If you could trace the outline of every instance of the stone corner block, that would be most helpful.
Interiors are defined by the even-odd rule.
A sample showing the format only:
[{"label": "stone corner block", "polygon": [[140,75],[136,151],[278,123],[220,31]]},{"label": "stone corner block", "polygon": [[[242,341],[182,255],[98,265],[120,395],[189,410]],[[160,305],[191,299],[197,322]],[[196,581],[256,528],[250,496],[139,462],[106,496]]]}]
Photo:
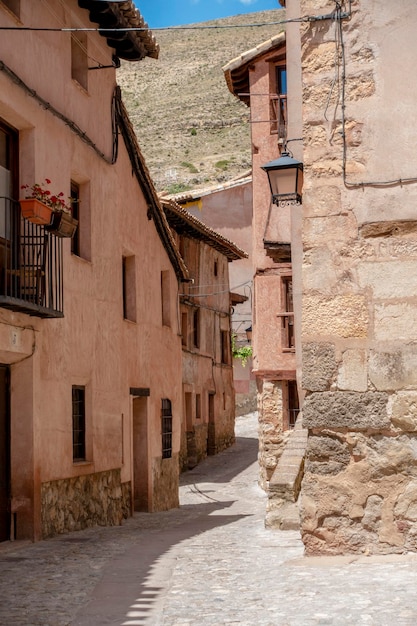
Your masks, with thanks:
[{"label": "stone corner block", "polygon": [[336,370],[336,364],[335,349],[333,344],[329,343],[310,342],[303,345],[302,350],[302,388],[309,391],[325,391],[330,389],[330,385]]},{"label": "stone corner block", "polygon": [[387,409],[388,401],[388,394],[381,392],[365,392],[361,393],[337,391],[333,392],[314,393],[306,397],[303,408],[303,425],[307,428],[346,428],[354,430],[381,429],[388,428],[391,424]]}]

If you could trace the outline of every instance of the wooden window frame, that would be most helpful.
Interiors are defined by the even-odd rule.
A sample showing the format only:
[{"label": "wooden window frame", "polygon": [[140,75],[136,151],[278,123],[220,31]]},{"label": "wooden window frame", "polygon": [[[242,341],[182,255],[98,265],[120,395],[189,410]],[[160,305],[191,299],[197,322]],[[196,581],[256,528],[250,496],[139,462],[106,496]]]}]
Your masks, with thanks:
[{"label": "wooden window frame", "polygon": [[[278,57],[270,60],[270,134],[277,134],[280,140],[286,139],[288,118],[287,111],[287,70],[285,52]],[[281,76],[281,72],[285,72],[285,89],[282,84],[283,80]]]},{"label": "wooden window frame", "polygon": [[[293,286],[292,275],[281,276],[281,296],[282,310],[278,315],[281,319],[281,347],[283,352],[295,352],[294,316],[292,284]],[[289,287],[291,284],[291,290]]]}]

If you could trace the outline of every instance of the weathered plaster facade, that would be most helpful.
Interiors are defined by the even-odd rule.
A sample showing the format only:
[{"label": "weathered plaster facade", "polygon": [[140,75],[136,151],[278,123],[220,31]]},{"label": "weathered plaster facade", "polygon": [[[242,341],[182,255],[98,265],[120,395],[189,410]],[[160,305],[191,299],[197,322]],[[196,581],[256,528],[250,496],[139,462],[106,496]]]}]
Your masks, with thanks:
[{"label": "weathered plaster facade", "polygon": [[[416,363],[416,331],[417,303],[415,285],[417,254],[415,210],[417,200],[416,131],[414,116],[417,104],[417,86],[413,79],[416,60],[415,29],[417,6],[407,0],[393,3],[359,0],[342,3],[349,16],[301,25],[305,179],[303,195],[303,386],[306,392],[303,414],[309,437],[302,492],[302,532],[307,554],[370,553],[400,553],[417,548]],[[334,1],[301,1],[301,15],[325,15],[335,11]]]},{"label": "weathered plaster facade", "polygon": [[266,489],[285,445],[287,433],[298,404],[290,402],[296,397],[296,361],[293,329],[294,323],[291,252],[291,208],[272,205],[268,177],[260,167],[279,156],[287,133],[286,46],[285,33],[280,33],[273,38],[244,53],[224,67],[226,81],[231,92],[250,106],[251,118],[253,196],[252,251],[254,279],[253,304],[253,358],[252,367],[258,384],[260,484]]},{"label": "weathered plaster facade", "polygon": [[[118,158],[113,164],[112,99],[116,86],[115,69],[88,72],[87,65],[97,59],[104,65],[111,65],[115,51],[97,32],[83,33],[83,41],[77,43],[69,32],[4,31],[1,39],[0,112],[2,134],[1,194],[18,212],[19,186],[50,179],[52,190],[69,196],[71,181],[79,187],[79,247],[74,253],[70,239],[62,239],[64,314],[44,320],[37,315],[35,302],[30,316],[19,301],[19,310],[0,308],[0,368],[6,375],[2,380],[1,459],[2,487],[6,487],[1,500],[2,541],[11,538],[36,539],[94,524],[116,524],[136,507],[155,511],[178,505],[178,457],[180,448],[181,394],[181,341],[177,309],[178,280],[187,277],[120,100],[115,100],[119,130]],[[10,4],[12,11],[0,2],[1,26],[96,27],[89,19],[89,13],[74,0],[40,3],[24,0]],[[85,423],[83,460],[74,458],[73,388],[82,390]],[[162,458],[161,425],[161,401],[168,398],[172,407],[172,447],[170,457]],[[81,55],[83,75],[75,75],[74,50]],[[127,56],[138,50],[130,35],[125,42]],[[121,11],[136,15],[133,4],[125,3]],[[165,277],[166,292],[161,290],[161,275]],[[132,35],[147,38],[152,49],[150,34]]]},{"label": "weathered plaster facade", "polygon": [[163,207],[188,270],[192,282],[182,285],[180,293],[180,311],[183,357],[183,409],[181,427],[180,465],[182,469],[192,468],[208,455],[216,454],[234,443],[235,403],[231,346],[231,309],[229,285],[229,268],[231,264],[247,257],[246,253],[200,221],[173,200],[163,200]]},{"label": "weathered plaster facade", "polygon": [[[252,327],[252,303],[253,281],[252,242],[252,176],[247,176],[221,184],[176,195],[172,198],[199,220],[247,252],[249,257],[229,263],[229,275],[230,289],[233,294],[237,294],[236,303],[233,302],[232,317],[232,331],[235,335],[237,347],[247,345],[246,329]],[[233,359],[233,366],[236,416],[257,410],[257,394],[255,377],[252,371],[252,359],[250,358],[244,367],[239,359]]]}]

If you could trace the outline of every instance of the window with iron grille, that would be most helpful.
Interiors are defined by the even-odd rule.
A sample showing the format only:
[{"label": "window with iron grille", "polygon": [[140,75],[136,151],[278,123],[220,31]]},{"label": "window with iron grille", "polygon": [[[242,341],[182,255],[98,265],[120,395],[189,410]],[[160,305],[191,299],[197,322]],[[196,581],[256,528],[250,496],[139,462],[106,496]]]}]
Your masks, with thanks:
[{"label": "window with iron grille", "polygon": [[168,399],[162,399],[161,415],[162,425],[162,458],[172,458],[172,414],[171,401]]},{"label": "window with iron grille", "polygon": [[85,442],[86,438],[85,419],[85,387],[81,386],[72,386],[72,422],[73,444],[73,461],[77,461],[86,460],[86,447]]}]

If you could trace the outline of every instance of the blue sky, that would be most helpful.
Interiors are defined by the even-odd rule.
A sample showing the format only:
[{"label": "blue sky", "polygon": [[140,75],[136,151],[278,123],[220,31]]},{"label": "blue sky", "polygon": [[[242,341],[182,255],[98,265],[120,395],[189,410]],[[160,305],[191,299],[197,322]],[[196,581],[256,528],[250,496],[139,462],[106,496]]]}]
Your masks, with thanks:
[{"label": "blue sky", "polygon": [[278,0],[135,0],[135,3],[148,24],[151,28],[174,26],[206,21],[238,14],[281,8]]}]

